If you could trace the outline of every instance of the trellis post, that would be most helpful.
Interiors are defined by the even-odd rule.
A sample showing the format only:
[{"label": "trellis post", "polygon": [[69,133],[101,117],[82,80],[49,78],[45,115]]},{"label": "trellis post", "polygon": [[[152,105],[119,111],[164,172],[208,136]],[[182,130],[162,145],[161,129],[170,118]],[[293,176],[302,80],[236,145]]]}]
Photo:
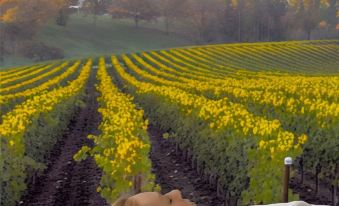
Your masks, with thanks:
[{"label": "trellis post", "polygon": [[289,202],[288,201],[288,190],[289,186],[290,172],[290,168],[292,164],[292,162],[293,162],[291,157],[286,157],[284,160],[285,170],[284,174],[283,191],[283,200],[281,200],[285,203]]}]

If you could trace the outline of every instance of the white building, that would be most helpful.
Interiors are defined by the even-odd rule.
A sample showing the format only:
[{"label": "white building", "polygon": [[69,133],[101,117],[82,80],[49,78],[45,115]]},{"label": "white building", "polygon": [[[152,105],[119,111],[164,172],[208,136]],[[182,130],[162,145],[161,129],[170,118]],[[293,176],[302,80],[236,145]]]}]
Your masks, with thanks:
[{"label": "white building", "polygon": [[70,5],[69,8],[73,8],[78,9],[82,8],[85,1],[86,0],[78,0],[78,4],[76,5]]}]

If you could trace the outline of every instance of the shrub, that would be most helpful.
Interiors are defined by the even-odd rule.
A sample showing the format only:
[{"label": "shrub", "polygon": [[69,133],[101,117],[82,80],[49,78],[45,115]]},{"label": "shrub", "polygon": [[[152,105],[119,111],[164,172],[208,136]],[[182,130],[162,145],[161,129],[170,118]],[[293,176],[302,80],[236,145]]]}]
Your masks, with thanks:
[{"label": "shrub", "polygon": [[64,58],[64,53],[62,49],[50,46],[48,46],[41,42],[30,42],[23,46],[23,47],[21,50],[22,55],[28,58],[33,59],[36,61],[44,61],[49,60],[60,59]]}]

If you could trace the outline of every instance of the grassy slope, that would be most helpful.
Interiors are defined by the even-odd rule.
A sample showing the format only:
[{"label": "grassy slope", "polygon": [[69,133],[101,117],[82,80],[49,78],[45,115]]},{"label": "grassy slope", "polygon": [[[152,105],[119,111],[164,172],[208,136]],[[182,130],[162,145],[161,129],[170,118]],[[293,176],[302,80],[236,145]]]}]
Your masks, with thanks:
[{"label": "grassy slope", "polygon": [[[108,16],[98,16],[96,25],[94,25],[92,16],[85,17],[81,15],[73,15],[69,20],[67,27],[63,28],[52,23],[46,26],[41,33],[37,36],[36,40],[41,41],[49,45],[64,49],[65,54],[65,58],[74,58],[92,56],[96,56],[103,54],[129,52],[160,49],[183,46],[193,44],[190,41],[174,35],[169,36],[160,30],[148,28],[151,27],[159,28],[160,25],[155,24],[151,25],[147,24],[142,24],[140,28],[135,28],[133,22],[124,20],[125,21],[113,20]],[[10,56],[5,59],[4,65],[0,65],[0,67],[6,67],[27,64],[32,62],[28,59]]]}]

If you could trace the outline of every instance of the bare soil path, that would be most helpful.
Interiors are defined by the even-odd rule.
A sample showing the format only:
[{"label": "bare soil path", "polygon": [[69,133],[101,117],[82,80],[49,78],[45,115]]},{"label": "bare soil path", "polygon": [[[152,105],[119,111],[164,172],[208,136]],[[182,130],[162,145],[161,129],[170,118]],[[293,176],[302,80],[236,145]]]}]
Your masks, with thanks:
[{"label": "bare soil path", "polygon": [[217,195],[216,189],[210,188],[200,176],[191,167],[191,165],[183,160],[182,155],[177,155],[175,151],[175,147],[169,143],[169,141],[162,138],[162,134],[157,128],[150,126],[149,128],[149,132],[151,139],[152,144],[151,159],[153,163],[153,171],[156,175],[156,183],[160,185],[162,189],[162,193],[166,193],[174,189],[179,189],[182,193],[184,198],[189,199],[194,202],[199,206],[224,206],[224,201],[217,198],[216,193]]},{"label": "bare soil path", "polygon": [[299,194],[301,200],[302,200],[311,204],[326,205],[333,205],[332,194],[332,192],[330,186],[320,181],[319,185],[318,192],[315,191],[315,182],[314,178],[310,175],[305,175],[303,184],[300,184],[301,180],[301,175],[298,173],[295,177],[291,178],[290,184],[290,188],[296,193]]},{"label": "bare soil path", "polygon": [[[29,188],[19,205],[36,206],[91,206],[103,206],[108,205],[102,197],[95,191],[98,185],[101,177],[101,171],[96,165],[93,159],[89,158],[81,162],[74,162],[73,156],[82,146],[86,145],[91,146],[93,143],[87,138],[88,134],[92,134],[97,132],[97,128],[100,122],[100,116],[97,110],[98,106],[96,100],[96,96],[93,77],[89,82],[86,91],[87,95],[85,99],[86,106],[80,109],[74,116],[69,126],[67,131],[54,147],[50,159],[48,160],[47,167],[42,176],[38,178],[34,185],[29,185]],[[96,77],[93,72],[92,76]]]}]

